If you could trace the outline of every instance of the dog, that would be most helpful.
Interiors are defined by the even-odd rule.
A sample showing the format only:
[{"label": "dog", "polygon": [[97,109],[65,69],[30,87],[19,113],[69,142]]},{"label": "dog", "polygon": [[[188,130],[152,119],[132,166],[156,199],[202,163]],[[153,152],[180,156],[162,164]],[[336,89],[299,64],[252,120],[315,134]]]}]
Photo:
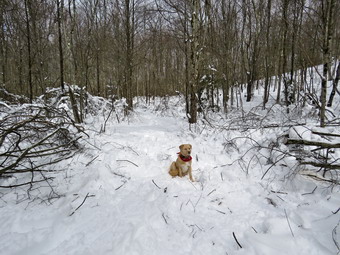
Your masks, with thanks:
[{"label": "dog", "polygon": [[170,167],[169,173],[172,177],[176,177],[177,176],[182,177],[188,174],[191,181],[194,182],[194,180],[192,176],[192,167],[191,165],[192,161],[191,152],[192,146],[189,144],[183,144],[179,146],[180,152],[178,153],[178,157],[175,163],[173,161]]}]

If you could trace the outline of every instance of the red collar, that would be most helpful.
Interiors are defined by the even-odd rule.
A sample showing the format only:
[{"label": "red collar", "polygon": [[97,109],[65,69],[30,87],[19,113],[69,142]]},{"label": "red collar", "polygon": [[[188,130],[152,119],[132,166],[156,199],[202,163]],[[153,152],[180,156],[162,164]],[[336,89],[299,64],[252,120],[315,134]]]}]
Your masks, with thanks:
[{"label": "red collar", "polygon": [[185,162],[188,162],[192,160],[192,157],[191,156],[187,157],[184,156],[179,153],[176,154],[179,154],[180,159]]}]

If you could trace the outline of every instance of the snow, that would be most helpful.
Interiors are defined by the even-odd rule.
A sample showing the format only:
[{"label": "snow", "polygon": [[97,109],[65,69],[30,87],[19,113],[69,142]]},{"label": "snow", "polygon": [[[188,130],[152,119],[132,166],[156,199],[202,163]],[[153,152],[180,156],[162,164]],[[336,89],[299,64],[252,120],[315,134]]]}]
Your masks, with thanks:
[{"label": "snow", "polygon": [[[109,119],[104,133],[100,133],[104,116],[94,116],[86,119],[85,129],[90,138],[84,137],[81,141],[84,149],[72,158],[57,164],[62,171],[54,174],[53,190],[60,198],[50,199],[51,188],[46,184],[37,185],[30,200],[27,196],[27,187],[20,187],[13,190],[0,189],[0,248],[0,254],[13,255],[106,254],[166,254],[195,254],[284,255],[288,254],[311,255],[335,255],[338,251],[334,241],[339,241],[339,215],[340,195],[338,187],[308,179],[291,171],[297,162],[293,157],[287,157],[273,166],[262,179],[264,173],[273,163],[267,162],[268,150],[250,150],[251,146],[275,141],[280,129],[241,131],[214,128],[201,124],[189,127],[185,115],[184,106],[180,104],[179,97],[173,97],[168,102],[169,110],[163,112],[140,102],[136,102],[135,112],[126,120],[117,123],[115,115]],[[196,182],[192,182],[187,178],[172,178],[167,172],[171,162],[176,160],[179,144],[192,143],[193,173]],[[302,133],[305,139],[312,135],[309,129],[298,127],[289,130],[291,137]],[[272,158],[280,158],[279,154],[272,153]],[[233,232],[241,247],[237,244]],[[222,121],[215,117],[216,122]],[[288,149],[283,145],[282,150]]]}]

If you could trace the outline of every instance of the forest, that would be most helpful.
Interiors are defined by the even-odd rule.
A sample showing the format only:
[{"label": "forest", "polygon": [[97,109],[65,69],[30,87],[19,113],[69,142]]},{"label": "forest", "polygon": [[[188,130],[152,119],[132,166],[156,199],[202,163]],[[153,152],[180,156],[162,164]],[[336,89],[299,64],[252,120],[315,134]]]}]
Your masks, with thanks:
[{"label": "forest", "polygon": [[[1,0],[0,5],[0,165],[0,255],[59,255],[166,254],[288,255],[340,255],[340,92],[338,86],[340,75],[340,29],[339,22],[340,2],[334,0],[28,0]],[[192,181],[187,176],[171,178],[167,170],[176,159],[181,144],[192,144]]]},{"label": "forest", "polygon": [[[306,73],[308,67],[324,64],[324,70],[319,74],[324,82],[337,75],[332,74],[329,66],[332,60],[339,58],[340,50],[339,42],[340,30],[335,18],[339,16],[339,2],[334,0],[322,1],[300,1],[244,0],[237,1],[219,0],[191,1],[163,0],[148,1],[136,0],[113,1],[99,0],[84,1],[68,0],[49,1],[31,0],[27,1],[3,0],[0,7],[0,33],[1,85],[9,92],[25,96],[30,103],[37,96],[44,94],[47,88],[64,87],[70,85],[78,85],[82,91],[108,98],[114,96],[126,99],[128,108],[133,109],[132,99],[136,96],[145,96],[147,101],[150,97],[172,95],[179,93],[185,94],[190,123],[197,122],[197,112],[202,106],[202,93],[207,90],[209,99],[205,107],[218,108],[228,112],[228,108],[234,106],[239,89],[247,89],[246,101],[250,101],[259,81],[264,80],[263,107],[267,104],[270,88],[277,91],[276,102],[288,105],[296,101],[311,99],[318,101],[324,115],[326,103],[332,104],[332,97],[326,98],[316,94]],[[221,102],[214,91],[221,90],[223,95]]]}]

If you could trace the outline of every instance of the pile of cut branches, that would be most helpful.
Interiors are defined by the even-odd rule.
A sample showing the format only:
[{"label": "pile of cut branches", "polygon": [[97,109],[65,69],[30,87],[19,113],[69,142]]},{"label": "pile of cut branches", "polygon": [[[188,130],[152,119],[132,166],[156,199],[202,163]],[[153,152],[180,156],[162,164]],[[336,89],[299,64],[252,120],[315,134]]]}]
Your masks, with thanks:
[{"label": "pile of cut branches", "polygon": [[2,108],[0,114],[0,187],[5,188],[9,188],[21,186],[43,181],[48,181],[49,178],[45,177],[44,173],[54,171],[53,166],[57,163],[68,158],[72,157],[79,148],[78,139],[81,137],[79,128],[63,109],[53,107],[44,105],[27,105],[29,104],[14,108],[10,107]]},{"label": "pile of cut branches", "polygon": [[299,162],[299,164],[310,170],[307,175],[317,180],[330,182],[336,184],[340,184],[340,135],[334,127],[330,128],[318,128],[294,127],[290,130],[288,139],[286,140],[286,144],[291,147],[291,151]]}]

